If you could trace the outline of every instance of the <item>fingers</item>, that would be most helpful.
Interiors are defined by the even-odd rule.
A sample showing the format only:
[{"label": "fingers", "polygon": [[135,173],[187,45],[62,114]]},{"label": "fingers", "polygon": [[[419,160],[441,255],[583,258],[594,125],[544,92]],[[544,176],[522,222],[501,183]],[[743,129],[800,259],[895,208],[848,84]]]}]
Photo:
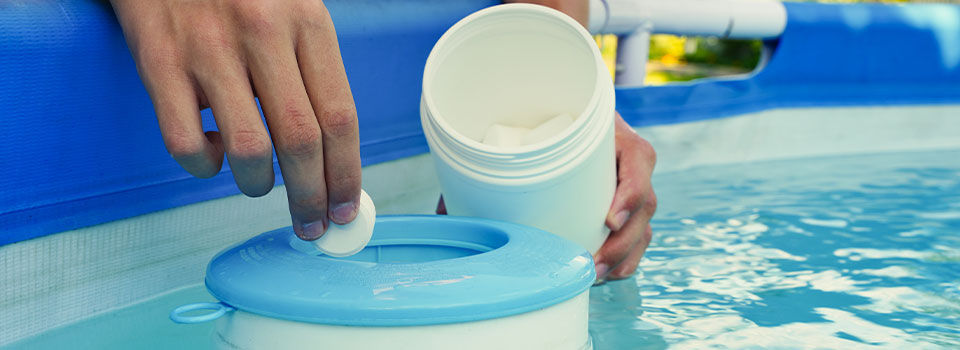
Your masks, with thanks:
[{"label": "fingers", "polygon": [[144,83],[153,100],[160,130],[168,152],[185,170],[194,176],[202,178],[212,177],[218,173],[222,165],[223,151],[219,135],[214,132],[203,134],[196,88],[176,62],[169,62],[172,58],[154,51],[153,57],[142,57],[140,68]]},{"label": "fingers", "polygon": [[618,116],[616,130],[616,148],[618,168],[618,184],[611,207],[606,219],[606,225],[613,231],[620,230],[634,212],[643,208],[655,209],[655,203],[644,203],[645,198],[656,198],[647,196],[647,192],[652,192],[650,185],[651,176],[656,157],[652,147],[647,141],[641,138]]},{"label": "fingers", "polygon": [[613,231],[595,255],[594,258],[596,264],[597,276],[598,280],[606,279],[611,272],[620,268],[622,263],[626,261],[633,250],[639,247],[644,251],[649,243],[649,238],[644,242],[644,234],[648,227],[650,218],[643,215],[637,215],[628,220],[621,230]]},{"label": "fingers", "polygon": [[259,97],[276,150],[286,188],[294,230],[301,239],[312,240],[320,237],[328,227],[327,210],[327,190],[325,185],[323,151],[321,131],[301,77],[289,28],[276,25],[272,21],[270,12],[257,9],[246,13],[241,20],[251,33],[244,44],[248,57],[252,81]]},{"label": "fingers", "polygon": [[652,234],[649,223],[656,210],[657,202],[650,180],[656,157],[650,144],[638,136],[626,122],[618,115],[615,134],[618,170],[618,185],[605,224],[613,231],[595,256],[598,280],[609,278],[617,279],[626,277],[634,272],[648,245]]},{"label": "fingers", "polygon": [[[285,2],[261,1],[211,2],[139,2],[118,0],[115,7],[147,87],[157,105],[157,113],[168,149],[186,170],[199,177],[213,176],[220,170],[225,149],[238,186],[246,195],[257,196],[267,193],[273,185],[271,137],[285,179],[295,231],[304,239],[315,239],[324,233],[330,219],[343,225],[355,218],[359,201],[361,176],[356,111],[340,55],[333,24],[321,1]],[[203,137],[198,106],[210,104],[222,134],[212,132]],[[253,96],[258,95],[270,130],[269,135],[261,123]]]},{"label": "fingers", "polygon": [[650,243],[652,238],[652,231],[651,227],[648,223],[645,229],[637,242],[624,260],[617,264],[606,278],[607,280],[627,278],[635,272],[641,259]]},{"label": "fingers", "polygon": [[316,6],[308,6],[304,11],[310,12],[315,21],[305,23],[299,31],[297,50],[297,59],[309,99],[316,114],[322,136],[324,173],[329,206],[329,218],[337,224],[346,224],[353,220],[357,214],[361,184],[361,164],[360,160],[358,122],[354,103],[340,54],[336,34],[330,17],[323,5],[317,2]]},{"label": "fingers", "polygon": [[262,196],[272,189],[274,182],[271,141],[260,117],[246,71],[234,52],[210,49],[197,49],[204,53],[195,75],[210,105],[223,139],[223,144],[236,184],[243,193],[253,197]]},{"label": "fingers", "polygon": [[[606,225],[612,231],[620,231],[633,213],[640,208],[642,202],[643,190],[639,185],[642,181],[636,181],[629,176],[635,176],[637,175],[629,175],[618,183],[612,204],[606,218]],[[621,172],[634,173],[634,170],[622,169]]]}]

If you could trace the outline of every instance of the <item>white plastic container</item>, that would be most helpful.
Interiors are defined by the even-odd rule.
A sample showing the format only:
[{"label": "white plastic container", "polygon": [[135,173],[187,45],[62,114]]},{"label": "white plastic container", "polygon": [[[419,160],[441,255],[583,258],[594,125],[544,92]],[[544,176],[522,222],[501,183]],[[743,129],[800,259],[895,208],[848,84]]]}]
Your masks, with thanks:
[{"label": "white plastic container", "polygon": [[[511,4],[491,7],[466,17],[445,33],[434,47],[426,63],[421,104],[421,121],[437,170],[447,211],[451,215],[483,217],[533,226],[572,240],[593,253],[599,248],[609,232],[604,223],[616,186],[614,142],[614,92],[612,82],[595,43],[587,31],[571,18],[547,7],[524,4]],[[496,147],[482,143],[485,132],[493,124],[532,129],[561,113],[573,116],[573,124],[554,135],[534,144],[509,147]]]},{"label": "white plastic container", "polygon": [[363,327],[306,323],[267,317],[241,311],[233,311],[216,321],[213,339],[215,348],[223,350],[250,349],[346,349],[423,350],[434,349],[481,350],[504,349],[531,350],[588,350],[594,348],[585,328],[588,322],[589,294],[586,290],[580,295],[556,305],[540,310],[498,319],[436,325]]}]

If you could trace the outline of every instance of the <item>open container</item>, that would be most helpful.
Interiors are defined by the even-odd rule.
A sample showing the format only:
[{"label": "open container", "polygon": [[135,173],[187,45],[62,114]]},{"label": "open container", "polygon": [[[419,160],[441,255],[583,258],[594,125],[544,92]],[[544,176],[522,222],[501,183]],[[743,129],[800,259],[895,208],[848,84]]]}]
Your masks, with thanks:
[{"label": "open container", "polygon": [[574,243],[535,228],[485,219],[436,216],[391,216],[378,218],[371,243],[358,254],[342,259],[323,255],[311,244],[296,237],[290,227],[266,232],[218,254],[209,264],[205,280],[208,291],[221,302],[184,305],[171,312],[171,319],[179,323],[216,322],[212,339],[217,349],[301,349],[305,348],[360,349],[592,349],[588,331],[589,289],[596,275],[590,254]]},{"label": "open container", "polygon": [[[481,10],[459,21],[440,38],[430,54],[425,67],[421,105],[421,120],[440,181],[447,212],[452,215],[483,217],[533,226],[570,239],[594,253],[610,233],[604,224],[616,187],[616,171],[614,145],[614,91],[611,77],[591,36],[578,22],[560,12],[540,5],[507,4]],[[574,118],[571,124],[539,142],[509,147],[501,147],[483,143],[485,132],[494,124],[531,129],[563,113]]]}]

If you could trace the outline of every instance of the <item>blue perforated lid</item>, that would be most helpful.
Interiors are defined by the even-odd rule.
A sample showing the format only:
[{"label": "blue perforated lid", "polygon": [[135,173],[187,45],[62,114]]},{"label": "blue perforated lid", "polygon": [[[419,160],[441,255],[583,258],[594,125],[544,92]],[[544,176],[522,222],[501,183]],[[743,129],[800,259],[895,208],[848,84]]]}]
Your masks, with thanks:
[{"label": "blue perforated lid", "polygon": [[453,323],[495,318],[541,309],[572,298],[590,288],[595,276],[591,255],[583,248],[560,237],[530,227],[483,219],[437,216],[393,216],[378,218],[371,243],[357,255],[341,258],[324,256],[312,245],[297,238],[290,227],[264,233],[220,253],[210,263],[205,280],[209,292],[224,303],[241,310],[275,318],[316,323],[363,326],[393,326]]}]

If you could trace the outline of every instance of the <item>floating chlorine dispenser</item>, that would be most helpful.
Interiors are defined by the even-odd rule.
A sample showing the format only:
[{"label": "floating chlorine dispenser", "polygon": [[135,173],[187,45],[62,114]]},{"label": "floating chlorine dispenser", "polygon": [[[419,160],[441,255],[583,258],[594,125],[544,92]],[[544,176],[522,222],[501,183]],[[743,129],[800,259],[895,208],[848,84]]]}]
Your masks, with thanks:
[{"label": "floating chlorine dispenser", "polygon": [[591,255],[579,245],[539,229],[486,219],[438,216],[388,216],[378,218],[371,242],[357,254],[342,259],[324,255],[314,245],[299,239],[289,227],[267,232],[217,254],[209,264],[205,279],[208,291],[220,302],[185,305],[173,311],[170,318],[179,323],[215,322],[212,339],[217,349],[463,349],[592,349],[588,332],[588,291],[596,275]]}]

